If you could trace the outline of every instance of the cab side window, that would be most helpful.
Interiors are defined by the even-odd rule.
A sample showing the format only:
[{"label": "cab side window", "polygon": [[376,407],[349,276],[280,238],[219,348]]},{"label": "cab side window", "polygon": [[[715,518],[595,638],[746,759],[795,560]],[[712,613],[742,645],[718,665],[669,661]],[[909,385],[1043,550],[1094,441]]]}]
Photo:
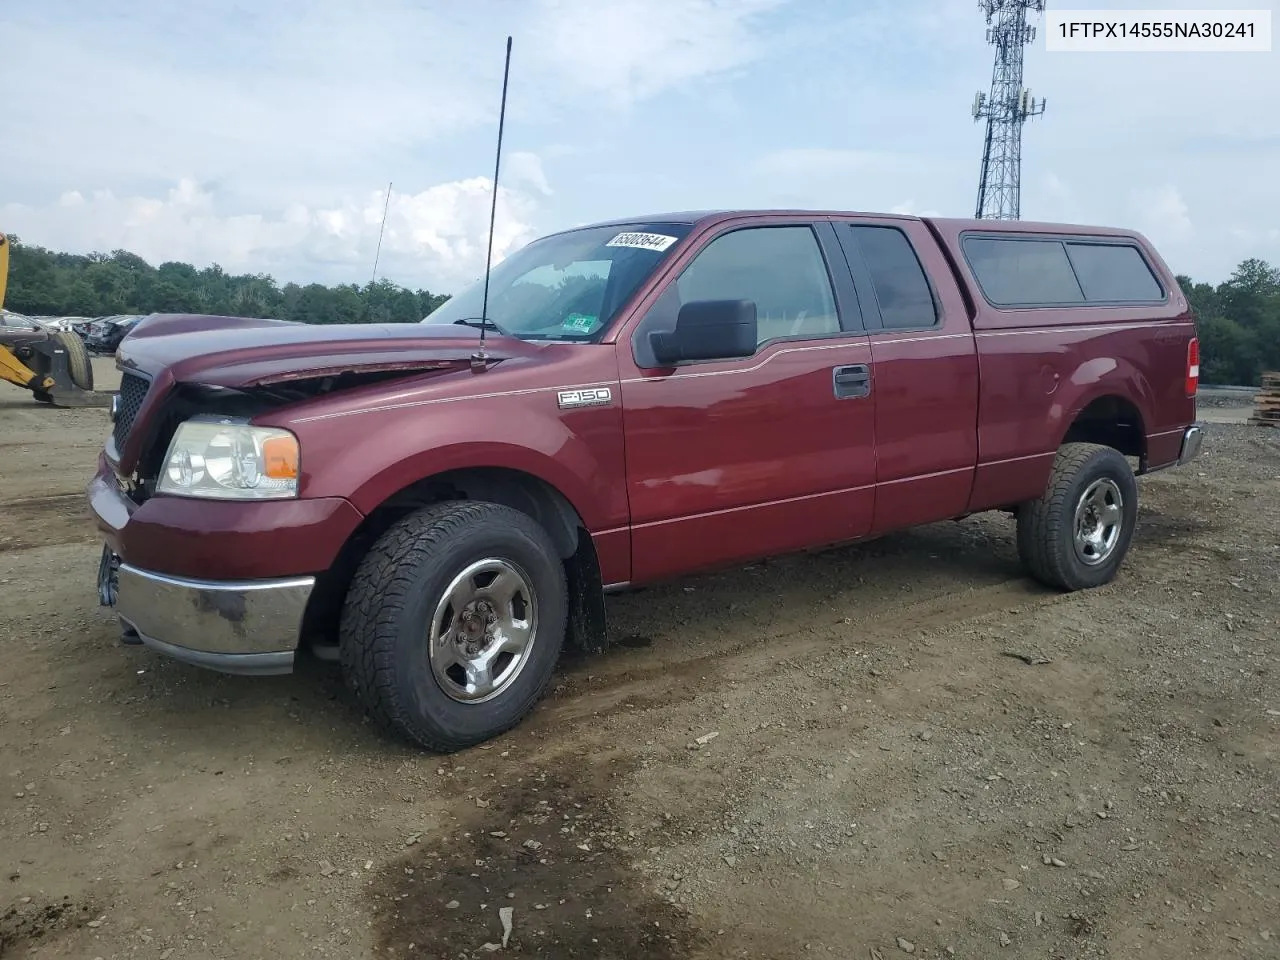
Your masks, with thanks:
[{"label": "cab side window", "polygon": [[922,329],[934,326],[938,319],[936,304],[923,268],[906,235],[898,228],[876,225],[856,225],[851,228],[870,275],[883,326],[887,330]]},{"label": "cab side window", "polygon": [[705,247],[655,303],[637,329],[635,343],[638,360],[643,366],[648,359],[647,339],[649,331],[674,329],[681,305],[700,300],[749,299],[756,304],[759,344],[773,339],[818,337],[838,333],[841,327],[826,263],[814,231],[808,226],[771,226],[737,229],[716,238]]}]

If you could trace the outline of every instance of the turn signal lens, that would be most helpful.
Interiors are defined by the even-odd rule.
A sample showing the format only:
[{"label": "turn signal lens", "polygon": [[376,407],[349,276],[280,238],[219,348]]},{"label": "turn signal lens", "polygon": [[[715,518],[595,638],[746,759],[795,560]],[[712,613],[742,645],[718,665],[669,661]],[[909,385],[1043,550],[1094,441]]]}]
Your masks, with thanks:
[{"label": "turn signal lens", "polygon": [[299,447],[296,439],[291,436],[276,436],[265,440],[262,445],[262,457],[264,464],[264,474],[269,478],[275,480],[296,480],[299,473]]}]

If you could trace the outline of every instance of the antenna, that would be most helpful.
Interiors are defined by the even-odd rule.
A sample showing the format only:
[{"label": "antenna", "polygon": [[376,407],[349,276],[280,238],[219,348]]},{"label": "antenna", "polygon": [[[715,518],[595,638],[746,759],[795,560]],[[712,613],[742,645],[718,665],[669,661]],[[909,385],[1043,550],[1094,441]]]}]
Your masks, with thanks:
[{"label": "antenna", "polygon": [[502,144],[512,44],[512,36],[507,36],[506,50],[497,143],[492,191],[491,212],[486,259],[481,316],[480,344],[478,352],[472,356],[472,369],[477,372],[487,369],[487,357],[485,353],[485,340],[488,323],[487,309],[492,258],[493,239],[496,219],[496,208]]},{"label": "antenna", "polygon": [[1036,100],[1023,85],[1024,47],[1034,41],[1037,31],[1027,23],[1028,13],[1043,13],[1046,0],[979,0],[989,26],[986,41],[996,47],[990,92],[977,94],[972,110],[975,121],[986,119],[986,131],[975,218],[1014,220],[1020,219],[1020,196],[1022,129],[1026,120],[1044,113],[1045,99]]},{"label": "antenna", "polygon": [[379,235],[371,279],[370,284],[375,283],[378,262],[380,255],[380,249],[386,222],[387,214],[391,192],[392,184],[389,181],[384,209]]}]

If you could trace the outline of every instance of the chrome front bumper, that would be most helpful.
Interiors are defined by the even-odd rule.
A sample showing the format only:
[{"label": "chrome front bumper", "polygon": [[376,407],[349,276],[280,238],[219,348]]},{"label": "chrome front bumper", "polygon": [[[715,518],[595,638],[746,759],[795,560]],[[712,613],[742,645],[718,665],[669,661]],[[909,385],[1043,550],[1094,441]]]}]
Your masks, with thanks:
[{"label": "chrome front bumper", "polygon": [[1199,426],[1193,425],[1185,428],[1178,460],[1179,467],[1197,458],[1200,454],[1203,440],[1203,431]]},{"label": "chrome front bumper", "polygon": [[122,621],[136,631],[142,643],[183,662],[225,673],[259,675],[290,673],[293,668],[303,615],[316,580],[312,577],[234,582],[188,580],[141,570],[122,563],[115,572],[115,610]]}]

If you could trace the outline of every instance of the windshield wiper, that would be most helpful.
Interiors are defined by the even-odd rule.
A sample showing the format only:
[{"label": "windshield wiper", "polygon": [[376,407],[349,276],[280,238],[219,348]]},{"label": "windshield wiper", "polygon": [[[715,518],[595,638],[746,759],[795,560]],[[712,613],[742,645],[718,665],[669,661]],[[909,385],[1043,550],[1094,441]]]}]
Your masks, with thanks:
[{"label": "windshield wiper", "polygon": [[453,321],[454,324],[471,326],[480,329],[487,328],[493,330],[501,335],[509,335],[491,319],[476,317],[478,318],[460,318]]}]

